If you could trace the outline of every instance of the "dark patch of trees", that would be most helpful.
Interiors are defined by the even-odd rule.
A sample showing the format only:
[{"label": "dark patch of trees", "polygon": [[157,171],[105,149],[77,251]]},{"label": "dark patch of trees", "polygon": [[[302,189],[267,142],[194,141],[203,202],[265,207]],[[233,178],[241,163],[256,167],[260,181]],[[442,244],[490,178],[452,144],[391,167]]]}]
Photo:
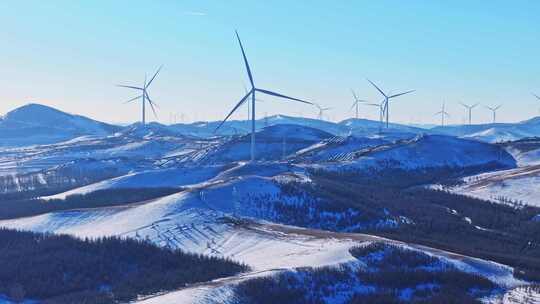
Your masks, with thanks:
[{"label": "dark patch of trees", "polygon": [[[482,303],[475,298],[488,294],[496,287],[488,280],[480,276],[462,272],[450,265],[420,252],[412,251],[395,246],[380,243],[376,243],[363,247],[352,248],[351,253],[361,261],[365,263],[367,267],[337,267],[305,268],[294,271],[283,272],[274,276],[253,279],[240,283],[235,289],[236,303],[242,304],[259,303],[282,303],[287,304],[326,303],[328,298],[339,297],[345,297],[348,304],[370,303]],[[410,290],[410,299],[404,299],[400,296],[404,290]],[[436,266],[440,267],[427,270],[421,267]],[[369,254],[377,254],[379,258],[369,258]],[[469,291],[474,290],[474,294]]]},{"label": "dark patch of trees", "polygon": [[49,212],[74,209],[80,209],[122,205],[141,202],[152,199],[168,195],[181,191],[181,188],[123,188],[119,189],[104,189],[95,191],[85,194],[76,194],[68,195],[64,200],[60,199],[55,199],[47,200],[35,198],[36,199],[25,199],[5,200],[0,195],[0,219],[7,219],[23,217],[41,214]]},{"label": "dark patch of trees", "polygon": [[[503,204],[499,204],[442,191],[438,191],[421,187],[426,181],[423,172],[399,173],[400,178],[387,178],[386,172],[374,176],[367,172],[346,173],[343,177],[338,173],[320,172],[310,175],[315,184],[304,189],[324,201],[347,208],[353,208],[372,216],[395,215],[404,216],[412,221],[395,227],[361,229],[361,231],[410,242],[417,243],[495,261],[515,267],[517,276],[529,279],[540,280],[540,222],[530,220],[536,215],[540,213],[540,208],[528,206],[518,208]],[[442,176],[454,175],[449,173]]]},{"label": "dark patch of trees", "polygon": [[179,250],[161,248],[147,242],[110,237],[93,240],[81,240],[65,235],[42,234],[0,229],[0,294],[4,294],[16,301],[24,299],[37,299],[49,303],[113,303],[132,300],[138,296],[177,289],[188,284],[208,281],[221,277],[231,276],[248,270],[248,266],[225,259],[186,253]]}]

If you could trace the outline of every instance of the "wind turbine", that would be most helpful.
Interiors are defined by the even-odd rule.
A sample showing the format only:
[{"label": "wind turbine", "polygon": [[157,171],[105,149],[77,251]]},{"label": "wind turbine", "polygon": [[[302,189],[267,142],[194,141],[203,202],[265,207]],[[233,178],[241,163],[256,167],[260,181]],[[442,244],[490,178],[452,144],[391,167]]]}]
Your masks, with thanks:
[{"label": "wind turbine", "polygon": [[264,89],[258,88],[255,86],[253,77],[242,43],[238,34],[236,31],[236,36],[241,50],[243,59],[250,83],[251,87],[250,91],[246,93],[234,107],[231,111],[225,118],[217,127],[214,132],[216,132],[228,119],[239,107],[251,97],[251,145],[250,149],[251,155],[251,161],[255,161],[255,110],[256,92],[291,100],[296,101],[307,104],[313,105],[313,103],[299,99],[280,94],[275,92]]},{"label": "wind turbine", "polygon": [[147,83],[147,79],[145,75],[144,83],[142,87],[123,85],[116,85],[119,87],[127,88],[140,91],[142,94],[125,102],[125,103],[129,103],[141,99],[142,101],[142,125],[144,126],[146,122],[146,113],[145,109],[146,103],[147,100],[155,116],[157,119],[157,115],[154,106],[158,106],[151,99],[148,93],[148,89],[162,68],[164,66],[160,66],[152,78]]},{"label": "wind turbine", "polygon": [[472,123],[472,109],[479,105],[477,103],[473,105],[469,105],[461,102],[460,104],[465,107],[468,111],[468,117],[469,125],[473,124]]},{"label": "wind turbine", "polygon": [[354,99],[354,101],[350,109],[351,111],[354,107],[356,111],[356,115],[355,118],[358,119],[359,115],[359,104],[363,102],[367,102],[367,100],[362,100],[358,98],[354,91],[354,90],[351,89],[352,94]]},{"label": "wind turbine", "polygon": [[497,122],[496,121],[496,111],[503,105],[499,105],[495,107],[492,107],[486,106],[486,108],[492,111],[493,119],[493,123]]},{"label": "wind turbine", "polygon": [[365,105],[371,106],[375,106],[378,107],[379,111],[379,123],[380,121],[379,128],[379,133],[383,132],[382,131],[382,127],[384,123],[383,124],[384,110],[384,101],[380,102],[382,103],[366,103]]},{"label": "wind turbine", "polygon": [[389,126],[389,103],[390,99],[407,94],[414,92],[416,90],[412,90],[401,93],[395,94],[389,96],[381,90],[378,86],[374,84],[371,80],[367,79],[384,97],[384,111],[383,111],[386,116],[386,125],[387,129]]},{"label": "wind turbine", "polygon": [[531,94],[538,99],[540,102],[540,96],[539,96],[534,93]]},{"label": "wind turbine", "polygon": [[318,114],[318,118],[319,120],[323,120],[324,116],[324,111],[326,111],[331,109],[333,108],[328,107],[324,108],[319,105],[320,104],[315,104],[315,105],[318,109],[319,110]]},{"label": "wind turbine", "polygon": [[450,116],[445,110],[445,103],[443,102],[441,111],[438,112],[433,115],[439,115],[440,113],[441,117],[441,126],[445,127],[444,126],[444,125],[445,119],[444,121],[445,116]]}]

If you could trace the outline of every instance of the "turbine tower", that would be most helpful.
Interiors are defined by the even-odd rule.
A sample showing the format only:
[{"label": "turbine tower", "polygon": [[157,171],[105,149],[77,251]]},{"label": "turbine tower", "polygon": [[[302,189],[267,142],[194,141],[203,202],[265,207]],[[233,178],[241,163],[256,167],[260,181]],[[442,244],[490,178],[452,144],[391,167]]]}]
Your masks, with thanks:
[{"label": "turbine tower", "polygon": [[125,103],[129,103],[141,99],[142,103],[142,118],[141,122],[143,126],[146,124],[146,112],[145,108],[147,100],[155,116],[157,119],[157,115],[154,106],[158,106],[151,99],[148,93],[148,89],[162,68],[161,65],[151,79],[147,83],[147,79],[145,75],[144,83],[142,87],[123,85],[116,85],[119,87],[127,88],[139,91],[141,92],[141,95],[135,97],[125,102]]},{"label": "turbine tower", "polygon": [[390,99],[407,94],[414,92],[416,90],[412,90],[397,94],[394,94],[389,96],[381,90],[378,86],[374,84],[371,80],[367,79],[383,96],[384,98],[384,102],[383,108],[384,106],[384,111],[383,111],[386,116],[386,126],[388,129],[389,125],[389,103]]},{"label": "turbine tower", "polygon": [[380,102],[382,103],[367,103],[364,105],[372,106],[376,106],[379,110],[379,123],[380,121],[379,128],[379,133],[383,132],[382,131],[382,127],[384,123],[383,121],[384,113],[384,101]]},{"label": "turbine tower", "polygon": [[534,93],[531,94],[538,99],[540,102],[540,96],[539,96]]},{"label": "turbine tower", "polygon": [[324,108],[319,105],[320,104],[315,104],[315,105],[318,109],[319,110],[318,114],[318,118],[319,120],[323,120],[324,116],[324,111],[326,111],[331,109],[333,108],[328,107]]},{"label": "turbine tower", "polygon": [[473,124],[472,123],[472,109],[479,105],[478,104],[478,103],[473,105],[469,105],[464,103],[459,103],[467,109],[468,113],[468,117],[469,125]]},{"label": "turbine tower", "polygon": [[350,109],[351,111],[354,107],[356,111],[356,113],[355,118],[358,119],[359,117],[359,104],[365,102],[367,102],[367,100],[362,100],[358,98],[354,91],[354,90],[351,89],[352,94],[354,99],[354,101]]},{"label": "turbine tower", "polygon": [[313,105],[313,103],[299,99],[280,94],[275,92],[264,89],[258,88],[255,85],[253,77],[242,43],[238,34],[236,31],[236,37],[238,41],[242,54],[243,59],[248,77],[250,82],[251,88],[246,94],[234,107],[231,111],[225,118],[217,127],[214,132],[216,132],[228,119],[239,107],[251,97],[251,148],[250,146],[251,161],[255,161],[255,108],[256,94],[257,92],[265,94],[290,100],[296,101],[307,104]]},{"label": "turbine tower", "polygon": [[438,112],[433,115],[441,115],[441,126],[444,127],[445,123],[445,118],[446,116],[450,116],[450,114],[445,111],[445,103],[443,102],[441,111]]},{"label": "turbine tower", "polygon": [[492,111],[493,123],[496,123],[496,111],[503,105],[499,105],[495,107],[492,107],[486,106],[486,108]]}]

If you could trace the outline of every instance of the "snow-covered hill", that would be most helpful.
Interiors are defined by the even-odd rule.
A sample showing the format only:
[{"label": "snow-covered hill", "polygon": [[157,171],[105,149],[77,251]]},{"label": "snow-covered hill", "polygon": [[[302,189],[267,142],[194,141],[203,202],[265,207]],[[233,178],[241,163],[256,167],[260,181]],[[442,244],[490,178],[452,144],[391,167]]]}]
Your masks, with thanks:
[{"label": "snow-covered hill", "polygon": [[[409,170],[423,168],[433,168],[442,167],[457,168],[490,166],[506,168],[512,168],[516,166],[516,162],[512,156],[501,147],[494,145],[471,140],[461,139],[455,137],[439,135],[421,135],[412,139],[378,143],[374,140],[351,140],[338,144],[332,144],[322,143],[300,152],[307,155],[335,155],[336,151],[342,156],[337,159],[343,161],[327,167],[341,170],[369,168],[374,169],[399,168]],[[327,160],[335,159],[335,157],[331,157]]]},{"label": "snow-covered hill", "polygon": [[[226,121],[216,132],[216,128],[221,124],[221,121],[199,122],[188,124],[176,124],[169,126],[170,129],[182,134],[203,137],[212,137],[218,135],[230,135],[228,136],[246,134],[251,132],[251,120],[232,120],[230,121]],[[346,127],[336,123],[315,119],[300,117],[295,117],[283,115],[276,115],[258,119],[255,122],[257,131],[267,127],[284,124],[292,125],[296,125],[318,129],[335,135],[347,134],[349,129]]]},{"label": "snow-covered hill", "polygon": [[440,127],[431,128],[430,131],[443,134],[474,139],[489,142],[497,142],[518,140],[523,138],[540,136],[540,116],[532,119],[517,123],[494,123],[486,124],[464,125],[455,125]]},{"label": "snow-covered hill", "polygon": [[527,138],[516,141],[508,142],[499,145],[506,149],[516,160],[519,167],[513,169],[497,171],[474,175],[463,178],[463,183],[459,185],[449,188],[450,191],[461,194],[505,204],[523,204],[527,205],[540,206],[540,172],[540,138]]},{"label": "snow-covered hill", "polygon": [[[297,151],[328,138],[333,137],[329,133],[316,129],[299,125],[281,124],[260,129],[255,135],[256,141],[256,154],[258,160],[280,160]],[[250,160],[250,153],[251,137],[248,133],[247,135],[235,136],[225,141],[218,143],[210,148],[202,154],[198,151],[194,153],[192,161],[203,163],[223,163]]]},{"label": "snow-covered hill", "polygon": [[93,120],[84,116],[69,114],[50,107],[38,104],[28,104],[7,113],[0,122],[0,146],[20,146],[40,144],[48,144],[67,140],[84,135],[97,135],[102,136],[110,134],[120,129],[119,127]]},{"label": "snow-covered hill", "polygon": [[[139,204],[56,212],[20,219],[0,221],[0,226],[35,231],[65,233],[81,237],[119,236],[147,240],[164,247],[177,248],[191,252],[226,257],[248,264],[253,269],[252,273],[208,283],[215,288],[226,287],[247,277],[266,275],[299,267],[337,266],[355,260],[349,251],[351,247],[375,241],[397,243],[394,241],[364,234],[346,234],[280,225],[246,218],[258,211],[245,202],[255,196],[275,195],[281,191],[269,178],[258,176],[243,176],[231,177],[221,182],[206,185]],[[514,278],[512,268],[499,264],[422,246],[408,245],[413,249],[439,257],[463,271],[479,274],[506,288],[520,285],[524,283]],[[209,289],[200,289],[203,285],[185,287],[178,291],[145,299],[146,303],[160,303],[184,300],[195,303],[212,303],[201,300]],[[252,172],[265,172],[264,167],[248,168]],[[290,200],[289,204],[300,204],[299,200]],[[223,295],[222,301],[231,299]]]}]

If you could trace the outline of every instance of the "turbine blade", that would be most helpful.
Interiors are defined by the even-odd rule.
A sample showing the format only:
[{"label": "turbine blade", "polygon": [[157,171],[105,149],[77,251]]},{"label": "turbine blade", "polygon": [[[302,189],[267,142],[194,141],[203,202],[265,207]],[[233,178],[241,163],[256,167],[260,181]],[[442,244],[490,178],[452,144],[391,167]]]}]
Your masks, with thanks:
[{"label": "turbine blade", "polygon": [[158,108],[159,108],[158,104],[157,104],[151,100],[149,95],[145,90],[145,94],[146,98],[150,101],[149,102]]},{"label": "turbine blade", "polygon": [[530,93],[534,96],[539,100],[540,100],[540,96],[539,96],[534,93]]},{"label": "turbine blade", "polygon": [[355,107],[358,103],[358,101],[357,101],[353,102],[353,103],[349,111],[354,109]]},{"label": "turbine blade", "polygon": [[387,98],[387,96],[378,86],[374,84],[371,80],[367,79],[367,81],[371,83],[383,96]]},{"label": "turbine blade", "polygon": [[139,96],[133,98],[129,100],[124,102],[124,104],[126,104],[141,98],[143,95],[139,95]]},{"label": "turbine blade", "polygon": [[239,43],[243,57],[243,58],[246,68],[248,75],[252,88],[254,88],[254,83],[250,67],[242,44],[238,33],[239,32],[235,31],[236,33],[237,39]]},{"label": "turbine blade", "polygon": [[416,90],[411,90],[409,91],[393,95],[388,97],[390,100],[390,98],[394,98],[400,96],[414,92]]},{"label": "turbine blade", "polygon": [[434,113],[434,116],[437,115],[444,113],[441,111],[438,112]]},{"label": "turbine blade", "polygon": [[148,88],[151,84],[162,68],[163,66],[162,64],[158,69],[154,75],[150,80],[145,86],[145,88]]},{"label": "turbine blade", "polygon": [[157,118],[157,114],[154,107],[155,105],[157,108],[157,104],[154,103],[150,98],[147,92],[145,90],[145,96],[147,100],[148,98],[148,102],[151,107],[152,110],[155,117],[156,118]]},{"label": "turbine blade", "polygon": [[460,103],[461,105],[467,108],[470,108],[470,106],[461,102]]},{"label": "turbine blade", "polygon": [[355,102],[358,101],[358,98],[353,89],[351,89],[352,94],[355,101]]},{"label": "turbine blade", "polygon": [[371,106],[375,106],[380,107],[381,105],[380,104],[372,103],[366,103],[365,105]]},{"label": "turbine blade", "polygon": [[274,92],[262,89],[260,89],[256,88],[255,90],[257,91],[265,94],[283,98],[292,100],[300,102],[307,104],[313,105],[313,103],[303,100],[291,97]]},{"label": "turbine blade", "polygon": [[154,103],[150,101],[149,100],[149,105],[150,105],[152,110],[155,117],[156,119],[157,117],[157,115],[154,107]]},{"label": "turbine blade", "polygon": [[242,105],[253,92],[253,90],[252,90],[248,92],[236,105],[226,117],[218,126],[214,131],[214,133],[220,128],[235,111]]},{"label": "turbine blade", "polygon": [[480,104],[478,103],[474,104],[471,108],[471,109],[474,108]]},{"label": "turbine blade", "polygon": [[117,87],[130,88],[130,89],[143,90],[143,88],[133,86],[121,85],[117,85]]}]

